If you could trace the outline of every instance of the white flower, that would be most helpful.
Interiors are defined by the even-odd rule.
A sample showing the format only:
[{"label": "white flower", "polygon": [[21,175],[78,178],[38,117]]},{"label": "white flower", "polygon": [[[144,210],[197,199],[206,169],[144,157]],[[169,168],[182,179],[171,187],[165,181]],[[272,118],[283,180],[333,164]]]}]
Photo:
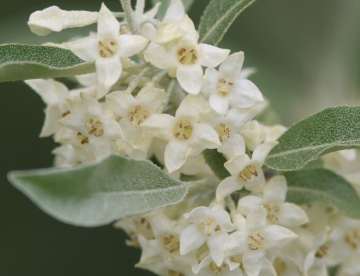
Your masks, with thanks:
[{"label": "white flower", "polygon": [[112,86],[118,81],[121,76],[123,67],[122,62],[122,58],[127,58],[135,55],[141,52],[146,47],[148,40],[142,36],[138,35],[124,34],[120,34],[120,24],[116,18],[103,3],[98,16],[98,22],[97,35],[90,35],[89,37],[77,40],[65,44],[62,46],[69,48],[81,58],[87,61],[95,61],[96,66],[97,80],[99,96],[100,97],[107,93]]},{"label": "white flower", "polygon": [[267,253],[272,253],[272,250],[281,248],[297,237],[297,235],[288,229],[278,225],[267,225],[266,214],[265,210],[261,208],[255,208],[245,220],[241,214],[237,213],[233,215],[233,219],[238,229],[237,231],[231,234],[233,249],[232,261],[236,256],[239,260],[237,265],[241,264],[248,276],[258,276],[264,267],[269,265],[269,261],[267,258]]},{"label": "white flower", "polygon": [[216,205],[212,207],[199,207],[194,209],[189,213],[184,216],[190,224],[181,232],[180,239],[180,254],[185,255],[199,248],[206,243],[209,250],[210,257],[218,266],[222,265],[225,255],[225,250],[228,236],[228,232],[234,230],[234,225],[233,227],[229,214],[221,207]]},{"label": "white flower", "polygon": [[268,126],[261,124],[257,120],[253,120],[244,124],[241,129],[240,132],[243,136],[246,142],[247,147],[251,150],[253,150],[259,145],[263,143],[269,142],[273,142],[277,141],[280,136],[286,131],[285,127],[280,125]]},{"label": "white flower", "polygon": [[219,185],[216,192],[216,197],[218,201],[222,201],[225,197],[236,191],[240,190],[245,187],[247,190],[258,193],[261,192],[265,184],[265,179],[263,171],[262,166],[268,154],[275,144],[276,143],[265,143],[258,146],[254,151],[251,158],[245,153],[245,150],[239,155],[228,161],[224,164],[225,168],[229,171],[231,175],[223,180]]},{"label": "white flower", "polygon": [[136,30],[144,36],[150,39],[154,37],[156,34],[156,26],[158,22],[155,18],[159,10],[161,3],[159,2],[151,9],[150,10],[145,12],[145,0],[137,0],[136,5],[134,12],[133,17],[135,28]]},{"label": "white flower", "polygon": [[38,35],[42,36],[50,34],[52,32],[60,32],[65,29],[72,28],[82,27],[90,25],[96,23],[98,18],[98,12],[78,11],[67,11],[63,10],[56,6],[52,6],[43,10],[32,13],[28,21],[28,24],[32,32]]},{"label": "white flower", "polygon": [[28,80],[24,82],[31,87],[42,99],[46,104],[47,106],[45,110],[45,121],[39,137],[46,137],[50,136],[54,134],[58,131],[60,127],[59,122],[60,119],[68,114],[70,101],[78,100],[81,93],[82,94],[91,95],[95,93],[94,89],[90,87],[81,89],[71,90],[71,91],[63,84],[54,80],[34,79],[36,80]]},{"label": "white flower", "polygon": [[[190,19],[184,16],[184,7],[180,0],[173,0],[164,21],[160,26],[158,36],[156,42],[151,42],[145,53],[145,59],[155,66],[161,69],[167,70],[171,75],[176,77],[183,89],[190,94],[197,94],[200,92],[203,80],[203,66],[212,68],[218,66],[229,55],[229,50],[222,49],[206,44],[198,43],[198,35],[193,24]],[[176,8],[177,5],[182,7],[181,10]],[[179,24],[179,20],[187,24]]]},{"label": "white flower", "polygon": [[216,148],[220,143],[216,131],[208,124],[201,122],[201,115],[209,109],[203,98],[195,96],[187,96],[183,101],[176,112],[175,117],[167,114],[154,114],[147,119],[143,124],[143,126],[151,130],[154,135],[168,141],[168,143],[165,149],[164,158],[165,165],[168,171],[171,173],[181,168],[184,164],[190,155],[198,155],[205,149]]},{"label": "white flower", "polygon": [[271,178],[264,187],[262,197],[256,196],[246,196],[240,199],[238,203],[238,209],[242,214],[246,216],[253,208],[257,208],[261,207],[266,209],[267,216],[267,220],[269,224],[277,224],[288,227],[293,227],[300,226],[308,222],[308,218],[304,210],[298,206],[292,203],[285,202],[286,198],[287,190],[287,185],[286,180],[284,176],[276,176]]},{"label": "white flower", "polygon": [[121,91],[113,92],[106,97],[106,103],[110,110],[112,110],[118,120],[124,135],[125,140],[136,148],[146,151],[150,145],[152,139],[142,126],[144,122],[153,114],[161,112],[164,105],[164,101],[166,98],[165,90],[154,87],[154,83],[148,83],[135,97],[126,91]]},{"label": "white flower", "polygon": [[206,71],[204,85],[202,89],[203,93],[209,97],[210,106],[217,112],[224,115],[228,110],[231,107],[243,109],[250,108],[264,101],[262,94],[256,85],[249,80],[243,78],[242,71],[244,60],[244,52],[239,52],[229,56],[220,66],[219,71],[210,67]]}]

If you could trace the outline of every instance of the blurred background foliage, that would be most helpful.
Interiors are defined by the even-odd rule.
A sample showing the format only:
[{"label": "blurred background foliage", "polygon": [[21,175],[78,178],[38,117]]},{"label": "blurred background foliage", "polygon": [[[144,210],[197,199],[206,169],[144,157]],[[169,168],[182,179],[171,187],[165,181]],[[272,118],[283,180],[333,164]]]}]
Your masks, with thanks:
[{"label": "blurred background foliage", "polygon": [[[279,114],[284,124],[288,125],[325,107],[343,104],[357,105],[360,101],[360,0],[258,0],[256,4],[243,14],[230,31],[222,46],[229,47],[233,50],[244,50],[247,57],[246,66],[258,68],[253,78]],[[0,276],[43,276],[144,275],[151,275],[133,268],[139,256],[137,251],[126,247],[124,243],[125,235],[109,226],[95,229],[83,229],[61,224],[44,214],[36,208],[22,195],[13,189],[6,180],[6,174],[9,170],[38,168],[51,166],[52,160],[51,150],[55,146],[50,139],[39,139],[38,135],[43,121],[43,105],[39,97],[21,82],[0,84],[0,222]],[[97,10],[102,2],[97,0],[14,0],[2,1],[0,13],[0,43],[16,42],[39,43],[49,41],[59,41],[79,35],[78,30],[53,35],[40,39],[29,32],[26,23],[28,16],[32,11],[52,5],[57,5],[65,9],[82,9]],[[198,22],[200,15],[209,0],[196,0],[190,15]],[[119,9],[119,3],[115,0],[110,0],[105,3],[114,9]]]}]

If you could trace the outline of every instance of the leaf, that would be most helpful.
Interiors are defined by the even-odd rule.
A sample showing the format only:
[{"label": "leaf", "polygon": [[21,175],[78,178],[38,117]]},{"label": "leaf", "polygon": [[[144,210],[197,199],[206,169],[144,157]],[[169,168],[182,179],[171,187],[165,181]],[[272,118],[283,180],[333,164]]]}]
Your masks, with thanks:
[{"label": "leaf", "polygon": [[94,72],[95,68],[93,64],[85,62],[79,58],[69,50],[61,48],[47,46],[15,44],[2,44],[0,47],[0,82],[42,78],[64,77]]},{"label": "leaf", "polygon": [[208,165],[219,179],[221,180],[229,176],[230,176],[230,174],[226,169],[223,164],[227,161],[226,160],[223,155],[216,150],[212,149],[208,149],[203,152],[203,155],[205,159],[205,160]]},{"label": "leaf", "polygon": [[322,155],[326,153],[359,146],[360,144],[360,107],[337,107],[333,108],[329,108],[302,121],[296,124],[292,127],[279,139],[279,143],[270,153],[266,161],[266,165],[274,170],[285,171],[299,170],[303,168],[312,161],[316,160]]},{"label": "leaf", "polygon": [[113,156],[97,164],[70,169],[46,169],[24,172],[10,172],[9,181],[27,196],[44,211],[63,222],[75,225],[88,227],[104,225],[126,216],[139,214],[180,202],[184,197],[187,191],[185,184],[173,179],[149,161],[137,161]]},{"label": "leaf", "polygon": [[360,199],[353,187],[342,177],[326,169],[315,169],[313,170],[307,170],[292,172],[286,172],[285,175],[289,186],[288,193],[288,200],[297,204],[306,204],[316,202],[321,202],[329,205],[335,207],[346,215],[353,218],[360,218]]},{"label": "leaf", "polygon": [[201,18],[199,28],[200,39],[202,43],[206,43],[214,45],[218,45],[222,40],[224,36],[239,15],[248,7],[256,1],[254,0],[211,0],[211,1],[205,10]]},{"label": "leaf", "polygon": [[[158,16],[159,18],[163,18],[165,15],[168,8],[170,4],[170,0],[152,0],[152,2],[153,6],[160,2],[161,2],[161,4],[158,12]],[[183,3],[186,10],[186,11],[190,10],[191,7],[194,2],[194,0],[182,0]]]}]

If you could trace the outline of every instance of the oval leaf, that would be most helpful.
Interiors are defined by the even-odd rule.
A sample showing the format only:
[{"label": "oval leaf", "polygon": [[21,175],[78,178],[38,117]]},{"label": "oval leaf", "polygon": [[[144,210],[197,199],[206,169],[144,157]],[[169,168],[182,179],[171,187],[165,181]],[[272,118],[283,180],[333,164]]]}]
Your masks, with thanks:
[{"label": "oval leaf", "polygon": [[70,51],[62,48],[47,46],[33,45],[11,44],[0,45],[0,82],[42,78],[64,77],[77,75],[94,72],[95,68],[93,64],[85,62]]},{"label": "oval leaf", "polygon": [[234,22],[239,15],[248,7],[256,1],[254,0],[212,0],[207,7],[204,12],[201,18],[199,28],[200,39],[202,43],[206,43],[210,44],[215,45],[219,44],[228,30]]},{"label": "oval leaf", "polygon": [[360,107],[336,107],[327,109],[300,122],[292,127],[279,139],[279,143],[270,153],[266,161],[266,165],[271,168],[276,170],[285,171],[299,170],[303,168],[309,163],[317,159],[323,154],[344,149],[360,146]]},{"label": "oval leaf", "polygon": [[70,169],[47,169],[24,172],[13,172],[9,174],[9,181],[32,200],[44,211],[63,222],[79,226],[98,226],[107,224],[126,216],[139,214],[180,202],[184,197],[187,191],[185,185],[170,177],[149,161],[137,161],[113,156],[97,164]]},{"label": "oval leaf", "polygon": [[316,202],[321,202],[334,207],[346,215],[353,218],[360,218],[360,199],[353,187],[342,177],[326,169],[317,169],[313,170],[308,170],[284,173],[288,183],[288,200],[297,204],[306,204]]}]

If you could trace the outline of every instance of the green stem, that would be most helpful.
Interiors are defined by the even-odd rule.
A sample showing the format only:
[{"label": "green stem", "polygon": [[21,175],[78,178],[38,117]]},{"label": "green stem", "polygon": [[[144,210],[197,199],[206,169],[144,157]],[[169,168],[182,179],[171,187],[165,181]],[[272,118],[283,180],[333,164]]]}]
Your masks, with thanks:
[{"label": "green stem", "polygon": [[133,10],[131,4],[131,0],[120,0],[120,2],[122,6],[124,13],[125,19],[132,33],[136,33],[136,29],[134,23],[133,14]]}]

